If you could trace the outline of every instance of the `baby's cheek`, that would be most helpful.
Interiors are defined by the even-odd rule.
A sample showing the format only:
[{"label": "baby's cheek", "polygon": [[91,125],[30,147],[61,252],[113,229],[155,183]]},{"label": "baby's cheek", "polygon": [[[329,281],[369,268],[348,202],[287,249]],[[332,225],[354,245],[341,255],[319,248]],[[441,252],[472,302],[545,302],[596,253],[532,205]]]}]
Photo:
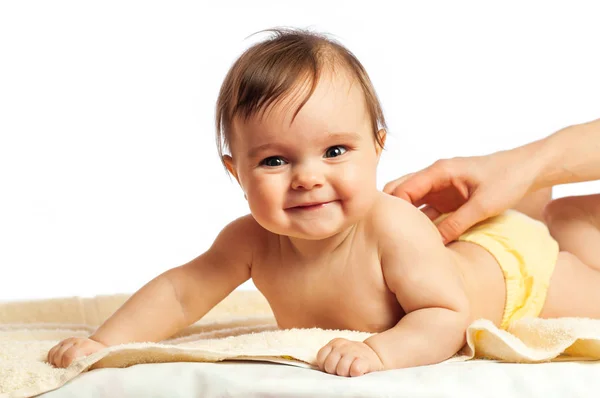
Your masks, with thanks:
[{"label": "baby's cheek", "polygon": [[358,217],[362,217],[370,208],[377,193],[376,186],[375,184],[367,179],[349,178],[343,183],[343,189],[339,190],[338,193],[343,199],[344,207],[344,213],[348,216],[353,218]]},{"label": "baby's cheek", "polygon": [[268,216],[269,210],[271,206],[271,200],[273,200],[270,196],[267,187],[261,186],[254,186],[246,191],[246,199],[252,213],[255,217],[264,218],[262,217]]},{"label": "baby's cheek", "polygon": [[271,222],[276,221],[272,218],[278,219],[280,217],[284,207],[288,185],[279,178],[272,177],[266,180],[257,180],[247,189],[247,197],[252,213],[263,218],[271,219]]},{"label": "baby's cheek", "polygon": [[348,167],[340,174],[340,184],[348,198],[355,198],[357,194],[364,195],[371,189],[375,191],[376,189],[376,174],[368,165],[366,166],[362,164],[355,164]]}]

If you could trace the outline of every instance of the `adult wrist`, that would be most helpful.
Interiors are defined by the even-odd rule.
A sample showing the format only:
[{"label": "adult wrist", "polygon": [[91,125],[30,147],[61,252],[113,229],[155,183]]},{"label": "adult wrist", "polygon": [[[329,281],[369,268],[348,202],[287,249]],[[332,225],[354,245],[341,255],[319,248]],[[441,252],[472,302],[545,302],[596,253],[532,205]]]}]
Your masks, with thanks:
[{"label": "adult wrist", "polygon": [[549,142],[548,139],[543,139],[527,145],[523,147],[523,153],[525,166],[530,174],[532,180],[529,192],[544,188],[551,187],[556,184],[556,165],[560,163],[561,152],[553,142]]},{"label": "adult wrist", "polygon": [[512,175],[519,179],[515,183],[520,186],[525,188],[527,192],[532,192],[538,189],[545,187],[545,179],[539,177],[545,173],[547,164],[551,162],[552,154],[542,150],[542,142],[535,142],[523,146],[498,152],[492,155],[491,161],[498,164],[506,165],[516,172]]}]

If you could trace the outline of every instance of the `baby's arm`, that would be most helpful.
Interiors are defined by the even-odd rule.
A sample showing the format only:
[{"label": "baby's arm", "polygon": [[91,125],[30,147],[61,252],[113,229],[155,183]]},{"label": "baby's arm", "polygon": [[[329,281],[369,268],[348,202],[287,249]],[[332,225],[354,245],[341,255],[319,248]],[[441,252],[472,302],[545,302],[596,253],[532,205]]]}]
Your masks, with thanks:
[{"label": "baby's arm", "polygon": [[393,212],[380,222],[381,228],[382,267],[386,284],[396,296],[406,314],[395,327],[366,339],[365,343],[375,351],[386,369],[402,368],[437,363],[449,358],[461,349],[465,341],[465,332],[470,321],[469,302],[452,252],[443,245],[439,233],[428,218],[418,210],[407,203],[395,202]]},{"label": "baby's arm", "polygon": [[67,339],[56,346],[48,353],[48,361],[58,366],[67,367],[76,357],[88,355],[106,346],[132,342],[161,341],[198,320],[239,285],[249,279],[253,248],[257,246],[257,224],[249,215],[235,221],[224,228],[208,251],[186,264],[169,270],[158,276],[144,286],[96,330],[90,339]]}]

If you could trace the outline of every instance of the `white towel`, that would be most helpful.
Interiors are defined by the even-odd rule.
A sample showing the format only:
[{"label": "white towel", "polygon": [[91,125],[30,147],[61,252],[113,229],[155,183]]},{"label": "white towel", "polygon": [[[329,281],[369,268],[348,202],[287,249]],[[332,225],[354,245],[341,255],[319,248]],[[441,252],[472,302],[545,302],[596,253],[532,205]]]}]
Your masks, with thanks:
[{"label": "white towel", "polygon": [[[338,331],[315,329],[278,330],[265,298],[256,291],[236,291],[217,306],[199,322],[162,343],[137,343],[114,346],[75,361],[66,369],[55,368],[45,362],[48,350],[61,339],[73,336],[87,336],[126,299],[127,295],[105,296],[85,299],[73,298],[0,304],[0,398],[29,397],[58,388],[84,371],[101,367],[125,367],[140,363],[184,361],[220,361],[230,359],[263,360],[307,367],[315,367],[317,350],[337,336],[361,342],[371,334],[352,331]],[[476,321],[468,328],[466,347],[449,361],[460,361],[476,358],[496,359],[513,362],[538,362],[556,360],[600,360],[600,321],[572,318],[551,320],[523,319],[512,325],[509,331],[500,330],[487,320]]]}]

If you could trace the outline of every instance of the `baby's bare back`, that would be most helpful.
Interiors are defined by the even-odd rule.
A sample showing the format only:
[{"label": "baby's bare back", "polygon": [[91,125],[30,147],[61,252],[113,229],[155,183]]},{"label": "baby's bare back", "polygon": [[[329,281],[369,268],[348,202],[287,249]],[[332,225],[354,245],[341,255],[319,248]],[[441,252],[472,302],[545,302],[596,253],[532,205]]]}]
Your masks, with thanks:
[{"label": "baby's bare back", "polygon": [[376,246],[367,240],[365,234],[356,230],[353,235],[347,239],[330,254],[308,259],[299,258],[292,249],[281,245],[279,240],[274,239],[266,245],[261,256],[252,263],[252,279],[257,287],[267,299],[281,328],[303,328],[318,327],[326,329],[348,329],[375,333],[384,331],[394,326],[400,320],[404,313],[395,296],[388,288],[384,279]]},{"label": "baby's bare back", "polygon": [[471,321],[482,318],[490,320],[499,327],[504,312],[506,297],[506,288],[503,274],[499,265],[493,256],[482,247],[473,243],[456,241],[447,246],[456,256],[457,260],[456,263],[464,281],[464,286],[470,303]]}]

